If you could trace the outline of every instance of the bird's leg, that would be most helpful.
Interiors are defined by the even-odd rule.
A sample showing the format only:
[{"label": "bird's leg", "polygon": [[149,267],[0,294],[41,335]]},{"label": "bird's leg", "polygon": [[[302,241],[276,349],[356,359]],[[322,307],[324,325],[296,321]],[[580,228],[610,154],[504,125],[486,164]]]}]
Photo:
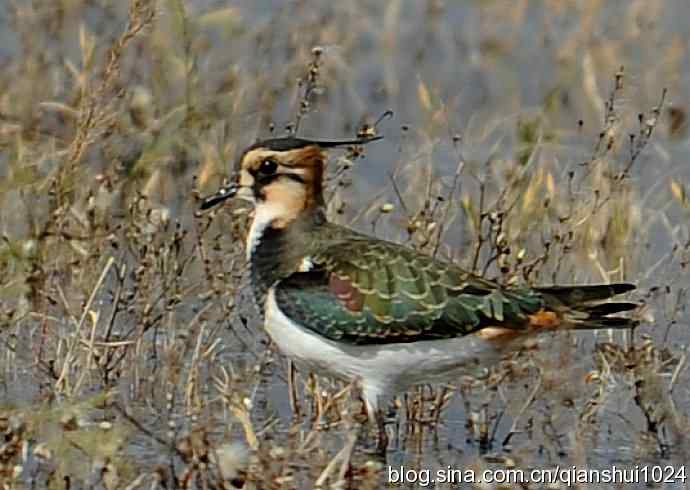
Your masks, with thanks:
[{"label": "bird's leg", "polygon": [[388,445],[388,438],[386,430],[384,413],[381,407],[380,393],[375,387],[358,384],[354,386],[359,392],[358,394],[363,403],[366,413],[366,418],[369,428],[368,432],[370,433],[372,425],[375,425],[377,434],[377,444],[374,452],[379,456],[385,456]]},{"label": "bird's leg", "polygon": [[289,398],[290,405],[292,410],[293,418],[296,419],[300,418],[300,407],[299,402],[297,397],[296,386],[296,370],[293,362],[289,358],[287,368],[287,375]]},{"label": "bird's leg", "polygon": [[376,449],[379,454],[385,455],[388,447],[388,436],[386,431],[384,414],[382,410],[379,409],[375,411],[375,421],[378,433],[377,436],[377,447]]}]

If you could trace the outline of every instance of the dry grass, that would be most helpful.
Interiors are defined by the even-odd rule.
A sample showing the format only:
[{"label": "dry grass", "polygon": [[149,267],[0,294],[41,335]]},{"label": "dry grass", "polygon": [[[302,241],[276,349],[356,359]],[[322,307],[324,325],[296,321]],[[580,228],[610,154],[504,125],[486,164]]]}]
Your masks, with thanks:
[{"label": "dry grass", "polygon": [[[579,2],[388,2],[276,2],[273,11],[247,2],[58,0],[51,2],[8,2],[0,6],[2,72],[0,76],[0,413],[0,485],[4,488],[344,488],[381,488],[388,464],[419,468],[549,468],[555,465],[676,464],[687,461],[689,428],[687,270],[690,253],[686,110],[681,97],[690,79],[684,52],[689,8],[681,1]],[[505,282],[562,283],[626,280],[637,282],[646,325],[634,332],[553,336],[478,373],[442,386],[422,386],[398,398],[389,415],[393,444],[385,464],[368,455],[362,408],[355,389],[300,372],[295,379],[295,416],[288,406],[290,371],[263,334],[246,291],[243,243],[249,210],[239,207],[198,214],[199,197],[220,185],[238,152],[257,137],[287,131],[327,138],[375,129],[387,137],[361,154],[335,155],[329,177],[329,211],[333,219],[408,244]],[[396,116],[374,123],[389,108]]]}]

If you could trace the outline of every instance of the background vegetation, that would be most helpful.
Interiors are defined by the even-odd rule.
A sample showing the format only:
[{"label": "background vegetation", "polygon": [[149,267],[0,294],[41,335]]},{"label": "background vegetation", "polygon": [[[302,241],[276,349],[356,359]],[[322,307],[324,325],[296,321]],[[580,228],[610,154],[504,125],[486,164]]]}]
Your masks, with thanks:
[{"label": "background vegetation", "polygon": [[[356,1],[8,0],[0,3],[0,425],[0,480],[5,488],[312,488],[380,488],[388,464],[419,468],[541,468],[685,463],[690,456],[687,351],[689,234],[687,101],[690,85],[688,50],[690,5],[683,0],[579,1]],[[634,332],[564,334],[545,338],[482,373],[441,386],[424,386],[399,398],[390,416],[395,436],[386,463],[366,453],[366,436],[357,441],[362,408],[349,388],[301,373],[297,379],[296,417],[290,407],[286,363],[265,338],[245,290],[243,241],[249,209],[229,206],[209,214],[197,214],[199,197],[217,189],[240,151],[259,137],[290,132],[321,138],[351,136],[389,109],[395,113],[376,127],[386,140],[368,146],[364,157],[355,149],[335,155],[329,167],[329,209],[332,219],[415,247],[500,280],[545,284],[626,280],[638,283],[643,325]]]}]

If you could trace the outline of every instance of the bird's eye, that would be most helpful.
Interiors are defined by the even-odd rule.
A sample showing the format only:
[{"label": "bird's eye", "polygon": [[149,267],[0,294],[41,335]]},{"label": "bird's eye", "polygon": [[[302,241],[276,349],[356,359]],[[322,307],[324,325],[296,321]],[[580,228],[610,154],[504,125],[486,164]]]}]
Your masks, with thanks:
[{"label": "bird's eye", "polygon": [[262,161],[259,168],[259,172],[264,175],[272,175],[277,171],[278,165],[273,159],[267,159]]}]

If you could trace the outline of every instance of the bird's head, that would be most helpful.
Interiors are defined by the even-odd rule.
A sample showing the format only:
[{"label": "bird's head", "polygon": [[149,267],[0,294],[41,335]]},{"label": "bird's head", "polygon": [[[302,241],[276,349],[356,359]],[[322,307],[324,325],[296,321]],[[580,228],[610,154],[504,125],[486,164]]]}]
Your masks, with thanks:
[{"label": "bird's head", "polygon": [[321,141],[290,137],[275,138],[259,141],[245,150],[237,161],[235,177],[233,181],[202,201],[201,210],[208,209],[230,198],[237,197],[253,202],[257,208],[270,208],[277,219],[281,214],[286,219],[293,217],[303,210],[323,204],[323,179],[326,150],[337,147],[365,144],[380,139],[379,135],[349,140]]}]

